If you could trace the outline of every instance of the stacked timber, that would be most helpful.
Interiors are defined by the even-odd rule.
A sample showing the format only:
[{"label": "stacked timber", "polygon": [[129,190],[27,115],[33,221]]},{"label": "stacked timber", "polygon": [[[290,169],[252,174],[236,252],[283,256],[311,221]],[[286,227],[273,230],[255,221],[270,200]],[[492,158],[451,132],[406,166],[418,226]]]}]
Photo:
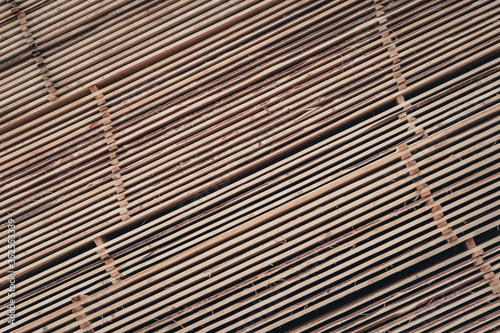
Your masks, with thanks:
[{"label": "stacked timber", "polygon": [[[500,328],[499,146],[500,132],[500,1],[320,0],[216,0],[179,1],[103,0],[25,0],[0,3],[0,243],[7,254],[11,231],[15,229],[15,262],[1,261],[0,276],[1,332],[434,332],[438,331],[485,332]],[[9,324],[6,308],[15,299],[15,324]],[[9,275],[15,274],[15,298],[9,292]]]}]

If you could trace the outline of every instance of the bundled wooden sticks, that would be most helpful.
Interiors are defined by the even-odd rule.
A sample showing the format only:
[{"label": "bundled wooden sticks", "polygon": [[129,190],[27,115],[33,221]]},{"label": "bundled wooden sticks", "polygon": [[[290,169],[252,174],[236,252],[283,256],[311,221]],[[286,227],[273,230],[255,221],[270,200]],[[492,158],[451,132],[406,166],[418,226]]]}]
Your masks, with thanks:
[{"label": "bundled wooden sticks", "polygon": [[[500,133],[500,3],[496,1],[323,0],[119,1],[45,1],[8,1],[0,6],[0,242],[4,249],[15,238],[15,297],[7,293],[12,282],[0,278],[0,303],[6,310],[15,298],[15,327],[9,323],[7,313],[0,321],[0,332],[378,332],[493,331],[500,323],[499,145]],[[2,278],[13,272],[6,260],[0,268]]]}]

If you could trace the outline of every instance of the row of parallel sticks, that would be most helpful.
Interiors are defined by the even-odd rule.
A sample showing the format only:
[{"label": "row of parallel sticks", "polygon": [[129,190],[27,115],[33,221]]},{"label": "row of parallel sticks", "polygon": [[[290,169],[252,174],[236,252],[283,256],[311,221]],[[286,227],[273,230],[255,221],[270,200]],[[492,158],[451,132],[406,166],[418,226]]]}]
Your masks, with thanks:
[{"label": "row of parallel sticks", "polygon": [[[403,91],[407,88],[403,73],[401,73],[401,67],[397,65],[400,61],[396,47],[396,41],[389,37],[388,28],[383,24],[388,21],[384,16],[383,6],[379,5],[374,8],[377,10],[376,15],[379,19],[380,29],[384,44],[387,48],[388,53],[394,64],[393,71],[394,78],[398,85],[398,89]],[[417,162],[411,158],[411,154],[408,150],[408,144],[404,143],[397,147],[397,151],[404,152],[401,156],[401,160],[407,160],[406,167],[410,176],[419,177],[420,171],[418,167],[411,167]],[[457,237],[453,232],[452,228],[447,227],[447,222],[442,212],[433,216],[434,220],[439,222],[435,225],[442,230],[442,233],[448,243],[457,242]],[[431,212],[442,211],[442,206],[435,203],[427,184],[424,183],[417,186],[416,189],[422,198],[430,197],[426,204],[432,207]],[[500,282],[499,278],[492,270],[491,265],[486,265],[485,267],[481,267],[481,271],[485,274],[484,278],[488,280],[493,289],[493,293],[500,293]],[[429,136],[423,128],[416,128],[414,123],[417,119],[408,115],[404,110],[398,117],[407,121],[409,125],[408,130],[412,130],[416,135],[421,134],[424,139]],[[409,109],[411,104],[405,104],[405,99],[403,94],[396,96],[396,100],[399,105],[404,104],[404,109]],[[476,248],[475,240],[471,238],[465,242],[467,249],[472,250]],[[475,265],[480,265],[484,262],[478,257],[484,252],[480,250],[473,253],[473,257],[478,258],[475,262]]]},{"label": "row of parallel sticks", "polygon": [[[142,179],[144,179],[144,176],[139,176],[141,177],[136,177],[133,181],[138,182]],[[115,163],[117,159],[111,158],[111,163]],[[112,171],[113,175],[113,177],[118,177],[118,174],[117,174]],[[138,169],[138,171],[133,174],[137,175],[141,175],[141,174]],[[89,192],[86,197],[93,194],[97,191],[93,192]],[[129,184],[132,185],[132,179],[131,180],[129,176]],[[112,170],[116,169],[116,165],[111,167]],[[104,125],[104,129],[105,128],[109,126],[109,124]],[[103,122],[107,122],[109,120],[103,119]],[[106,135],[106,136],[111,134],[108,133],[104,134]],[[102,148],[107,149],[105,145],[104,147]],[[143,172],[144,168],[140,170]],[[29,207],[24,208],[28,210]],[[107,139],[108,142],[111,139]],[[100,188],[99,191],[103,191]],[[122,166],[123,164],[125,162],[122,162]],[[134,197],[137,198],[137,195]],[[120,198],[117,199],[120,201]],[[137,212],[137,208],[135,211]],[[153,203],[154,201],[150,202]],[[140,207],[144,207],[144,204],[143,206]],[[139,202],[136,203],[139,204]],[[113,138],[114,140],[114,135]]]},{"label": "row of parallel sticks", "polygon": [[[112,118],[110,113],[107,108],[102,108],[106,104],[103,93],[98,90],[96,86],[91,87],[92,97],[96,99],[99,106],[101,121],[103,128],[105,140],[105,149],[109,150],[111,154],[107,155],[110,159],[112,165],[111,169],[114,189],[118,201],[120,206],[120,220],[125,221],[130,219],[127,201],[124,194],[125,189],[120,170],[120,165],[116,153],[112,153],[117,150],[116,137],[116,133],[110,123]],[[100,247],[98,251],[101,259],[105,260],[110,269],[110,272],[116,272],[115,268],[112,261],[107,260],[106,251],[104,246],[103,239],[97,238],[95,242]],[[81,328],[91,326],[89,321],[82,322],[83,318],[81,305],[76,306],[77,320]],[[408,152],[407,146],[400,146],[401,158],[411,160],[407,163],[412,165],[416,163]],[[429,189],[425,190],[428,187],[427,184],[422,184],[417,190],[422,192],[422,197],[432,196]],[[432,207],[433,212],[441,210],[442,207],[434,203],[432,198],[428,202]],[[441,213],[437,212],[434,216],[434,220],[443,220],[439,223],[446,223],[442,216],[435,218]],[[85,302],[92,302],[83,297],[75,300],[78,304]],[[399,76],[395,78],[398,83],[400,88],[404,90],[402,82],[397,81]],[[445,234],[449,234],[449,227],[441,231]],[[409,172],[419,172],[418,168],[414,168]],[[426,132],[422,129],[420,129],[419,133]],[[415,122],[416,118],[411,118],[412,122]],[[443,226],[438,224],[438,228],[444,227]],[[400,99],[402,95],[395,97]],[[120,281],[114,279],[114,283]],[[115,278],[119,275],[116,275],[112,278]],[[78,303],[80,300],[83,302]]]},{"label": "row of parallel sticks", "polygon": [[14,0],[8,0],[11,6],[12,6],[11,13],[16,16],[20,26],[22,32],[26,42],[29,46],[30,51],[31,49],[31,54],[35,62],[41,76],[44,82],[44,84],[48,93],[47,99],[52,102],[57,100],[56,90],[52,81],[49,75],[49,71],[44,61],[43,57],[41,53],[38,49],[38,46],[36,42],[33,38],[30,30],[28,24],[26,17],[26,13],[19,9],[18,3]]}]

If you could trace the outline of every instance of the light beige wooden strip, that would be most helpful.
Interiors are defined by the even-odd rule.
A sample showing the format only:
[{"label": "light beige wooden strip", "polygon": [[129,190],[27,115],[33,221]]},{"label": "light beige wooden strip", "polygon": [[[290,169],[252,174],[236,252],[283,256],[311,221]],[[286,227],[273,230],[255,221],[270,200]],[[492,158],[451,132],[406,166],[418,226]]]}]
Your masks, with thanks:
[{"label": "light beige wooden strip", "polygon": [[[23,178],[26,182],[36,177],[40,177],[44,173],[52,169],[77,156],[76,151],[94,144],[99,141],[98,134],[103,131],[94,123],[91,130],[83,135],[68,141],[63,144],[33,158],[27,161],[24,167],[17,165],[12,168],[15,173],[9,177],[4,178],[3,181],[0,181],[0,186],[4,186],[6,182],[10,182],[16,179]],[[87,112],[83,112],[68,121],[68,125],[71,125],[73,122],[77,122],[92,116],[95,114],[95,110],[88,110]],[[59,123],[54,126],[54,131],[65,128],[67,125],[63,123]],[[44,134],[37,135],[33,133],[33,137],[40,137]]]},{"label": "light beige wooden strip", "polygon": [[29,45],[27,45],[25,40],[21,31],[18,32],[19,28],[19,24],[17,24],[16,30],[16,35],[12,37],[1,40],[0,45],[0,63],[8,61],[14,58],[22,53],[29,52]]},{"label": "light beige wooden strip", "polygon": [[[39,72],[33,70],[33,59],[27,59],[17,64],[11,66],[0,71],[0,92],[3,92],[7,89],[11,89],[11,82],[17,80],[21,81],[17,84],[22,85],[25,81],[33,78],[39,76]],[[22,77],[24,79],[18,79]]]}]

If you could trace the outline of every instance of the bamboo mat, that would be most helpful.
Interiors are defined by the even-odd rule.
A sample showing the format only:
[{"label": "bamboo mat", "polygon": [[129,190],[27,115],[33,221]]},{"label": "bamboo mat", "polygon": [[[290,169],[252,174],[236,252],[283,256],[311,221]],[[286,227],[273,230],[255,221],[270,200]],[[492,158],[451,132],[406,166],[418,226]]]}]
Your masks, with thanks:
[{"label": "bamboo mat", "polygon": [[0,243],[7,252],[8,218],[16,225],[16,326],[7,324],[9,266],[2,260],[0,301],[6,314],[0,321],[0,332],[489,332],[500,328],[499,144],[500,134],[500,1],[431,1],[213,0],[181,1],[100,0],[7,1],[0,6]]}]

